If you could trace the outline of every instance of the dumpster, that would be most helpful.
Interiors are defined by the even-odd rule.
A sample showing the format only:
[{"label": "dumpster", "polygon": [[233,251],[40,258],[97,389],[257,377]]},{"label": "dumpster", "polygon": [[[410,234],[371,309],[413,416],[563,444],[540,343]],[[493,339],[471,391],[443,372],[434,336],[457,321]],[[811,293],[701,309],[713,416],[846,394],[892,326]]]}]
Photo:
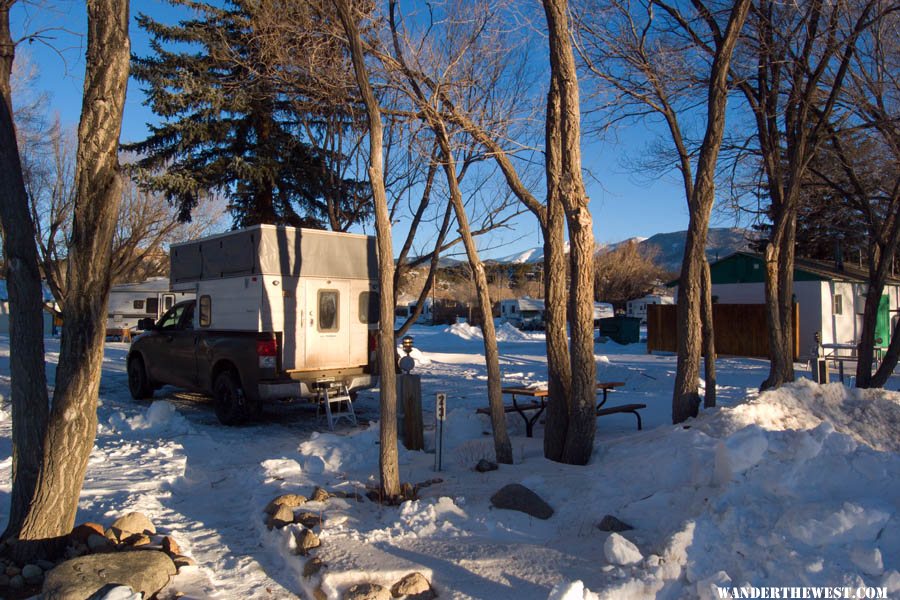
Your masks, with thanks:
[{"label": "dumpster", "polygon": [[615,316],[615,317],[599,319],[599,332],[600,336],[607,337],[620,344],[638,343],[640,340],[640,331],[641,319],[639,318],[622,316]]}]

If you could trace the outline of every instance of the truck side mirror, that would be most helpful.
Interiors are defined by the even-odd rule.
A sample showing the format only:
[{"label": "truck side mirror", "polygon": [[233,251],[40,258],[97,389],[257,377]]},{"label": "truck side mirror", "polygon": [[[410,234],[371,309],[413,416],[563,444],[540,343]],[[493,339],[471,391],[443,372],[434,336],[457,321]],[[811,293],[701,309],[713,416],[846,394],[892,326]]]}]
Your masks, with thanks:
[{"label": "truck side mirror", "polygon": [[137,329],[142,330],[149,330],[155,328],[155,323],[153,319],[149,317],[139,319],[137,325]]}]

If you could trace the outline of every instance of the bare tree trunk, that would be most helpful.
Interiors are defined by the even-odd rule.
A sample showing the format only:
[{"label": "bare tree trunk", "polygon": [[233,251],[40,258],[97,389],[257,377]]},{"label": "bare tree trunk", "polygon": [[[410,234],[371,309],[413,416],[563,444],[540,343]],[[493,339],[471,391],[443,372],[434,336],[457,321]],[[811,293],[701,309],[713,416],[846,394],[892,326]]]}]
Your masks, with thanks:
[{"label": "bare tree trunk", "polygon": [[878,388],[884,387],[897,365],[900,358],[900,321],[898,321],[894,328],[893,334],[887,350],[883,359],[875,374],[871,378],[869,387]]},{"label": "bare tree trunk", "polygon": [[703,348],[706,389],[704,396],[704,408],[711,408],[716,406],[716,363],[713,304],[711,290],[711,276],[709,264],[704,255],[702,278],[702,291],[701,304]]},{"label": "bare tree trunk", "polygon": [[442,123],[433,123],[432,126],[441,146],[444,167],[450,192],[450,200],[453,206],[469,262],[473,272],[479,307],[483,316],[482,330],[487,372],[488,395],[496,459],[499,463],[513,464],[512,448],[506,426],[506,418],[501,388],[501,377],[499,365],[499,354],[492,314],[491,302],[488,284],[483,264],[480,260],[475,242],[470,230],[456,174],[456,167],[452,155],[449,139]]},{"label": "bare tree trunk", "polygon": [[366,109],[369,128],[369,176],[375,206],[376,230],[379,258],[380,306],[379,337],[378,344],[380,382],[380,472],[383,497],[390,502],[400,497],[400,488],[397,434],[396,378],[394,358],[396,352],[393,332],[394,309],[392,235],[383,176],[383,131],[380,108],[371,86],[365,64],[361,40],[356,20],[346,0],[334,0],[340,20],[347,38],[357,84]]},{"label": "bare tree trunk", "polygon": [[793,284],[794,247],[796,236],[796,219],[791,210],[787,208],[776,220],[771,242],[766,246],[766,283],[765,288],[770,349],[770,373],[761,386],[762,390],[776,388],[794,380],[793,359]]},{"label": "bare tree trunk", "polygon": [[561,200],[558,195],[559,178],[561,170],[559,85],[555,79],[551,79],[546,111],[545,164],[547,183],[547,197],[542,229],[544,241],[545,325],[548,371],[548,399],[544,437],[544,456],[558,462],[563,460],[571,402],[571,367],[566,326],[567,322],[568,292],[566,288],[566,264],[564,232],[565,214]]},{"label": "bare tree trunk", "polygon": [[570,464],[586,464],[591,457],[596,426],[596,365],[594,357],[593,320],[593,260],[594,250],[593,225],[584,188],[581,166],[581,149],[579,92],[577,75],[570,35],[567,0],[543,0],[548,29],[551,78],[558,86],[559,108],[559,142],[546,145],[559,148],[560,170],[557,177],[548,177],[548,184],[556,185],[556,190],[548,192],[548,199],[556,194],[564,206],[569,234],[571,274],[569,293],[569,316],[571,328],[570,358],[571,364],[571,400],[563,461]]},{"label": "bare tree trunk", "polygon": [[82,116],[79,124],[76,181],[76,202],[67,274],[69,294],[63,312],[65,322],[52,406],[44,447],[43,461],[33,501],[23,523],[14,553],[20,560],[42,551],[69,532],[73,526],[88,459],[95,438],[97,422],[96,409],[103,354],[113,234],[122,190],[117,153],[129,66],[128,2],[124,0],[89,0],[88,5],[88,41]]},{"label": "bare tree trunk", "polygon": [[10,305],[9,319],[13,457],[12,466],[12,488],[9,520],[2,538],[17,537],[35,489],[42,458],[42,448],[49,409],[46,377],[44,367],[43,302],[37,252],[34,241],[34,228],[24,184],[13,119],[10,79],[15,49],[9,26],[9,11],[12,1],[0,2],[0,91],[3,100],[0,104],[0,189],[3,195],[0,205],[0,225],[2,229],[5,276]]}]

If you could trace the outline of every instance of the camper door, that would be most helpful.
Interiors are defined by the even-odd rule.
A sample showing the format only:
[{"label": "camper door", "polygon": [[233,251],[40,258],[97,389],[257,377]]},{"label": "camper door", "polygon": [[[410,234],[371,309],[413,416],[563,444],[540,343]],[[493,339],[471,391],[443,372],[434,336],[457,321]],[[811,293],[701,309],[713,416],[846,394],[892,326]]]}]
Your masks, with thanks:
[{"label": "camper door", "polygon": [[349,364],[350,354],[350,282],[345,280],[307,279],[306,284],[306,313],[305,317],[306,333],[305,339],[306,351],[305,368],[330,368],[345,367]]}]

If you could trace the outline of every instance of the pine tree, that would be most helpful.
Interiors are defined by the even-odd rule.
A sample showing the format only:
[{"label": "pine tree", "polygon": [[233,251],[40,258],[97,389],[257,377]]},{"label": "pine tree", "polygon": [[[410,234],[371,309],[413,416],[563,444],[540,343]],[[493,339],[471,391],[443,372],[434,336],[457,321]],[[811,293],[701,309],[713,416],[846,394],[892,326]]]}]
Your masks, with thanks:
[{"label": "pine tree", "polygon": [[[251,7],[245,0],[234,0],[221,7],[192,0],[168,0],[171,4],[192,9],[198,17],[167,26],[141,13],[137,24],[151,36],[151,56],[133,58],[132,75],[146,87],[148,105],[164,122],[151,126],[147,140],[123,146],[141,157],[137,164],[147,188],[164,193],[180,210],[180,219],[188,220],[201,195],[214,191],[227,195],[236,227],[264,223],[322,228],[327,224],[341,230],[368,216],[368,204],[366,183],[341,176],[339,165],[346,157],[317,146],[308,136],[326,126],[349,127],[350,116],[335,114],[334,103],[321,113],[298,113],[294,96],[279,88],[278,78],[270,75],[280,67],[263,64],[261,42],[254,34]],[[328,207],[328,199],[334,199],[339,205]]]}]

